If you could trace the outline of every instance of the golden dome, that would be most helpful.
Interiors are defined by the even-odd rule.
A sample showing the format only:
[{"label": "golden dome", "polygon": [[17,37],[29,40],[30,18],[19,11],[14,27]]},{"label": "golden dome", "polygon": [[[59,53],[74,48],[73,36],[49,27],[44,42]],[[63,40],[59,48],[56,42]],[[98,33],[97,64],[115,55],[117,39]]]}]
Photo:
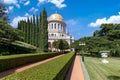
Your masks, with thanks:
[{"label": "golden dome", "polygon": [[56,20],[61,21],[63,21],[63,19],[61,15],[56,13],[54,14],[53,14],[50,16],[48,21]]}]

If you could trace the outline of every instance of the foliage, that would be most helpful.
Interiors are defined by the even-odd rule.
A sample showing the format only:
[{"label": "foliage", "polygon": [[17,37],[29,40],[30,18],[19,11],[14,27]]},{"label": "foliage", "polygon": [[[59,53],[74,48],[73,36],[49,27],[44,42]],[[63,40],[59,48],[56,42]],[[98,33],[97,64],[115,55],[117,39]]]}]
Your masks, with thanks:
[{"label": "foliage", "polygon": [[45,51],[49,50],[48,49],[48,29],[47,31],[48,27],[47,14],[46,9],[45,11],[45,7],[41,14],[41,18],[40,29],[40,47],[39,45],[40,50]]},{"label": "foliage", "polygon": [[30,63],[43,60],[49,58],[59,55],[59,53],[47,53],[45,54],[35,54],[21,55],[23,56],[19,55],[15,56],[14,55],[6,58],[7,57],[3,58],[2,56],[2,60],[0,57],[0,72],[13,68],[17,68],[16,67],[24,65]]},{"label": "foliage", "polygon": [[120,47],[117,47],[117,48],[113,55],[114,56],[120,57]]},{"label": "foliage", "polygon": [[72,61],[73,61],[74,55],[73,53],[68,53],[70,54],[66,54],[60,57],[50,61],[37,66],[24,71],[19,73],[13,74],[2,79],[0,80],[8,80],[6,79],[13,80],[64,80],[65,78],[66,72],[68,71],[69,67],[70,66]]},{"label": "foliage", "polygon": [[13,28],[6,22],[1,18],[0,19],[0,38],[4,38],[8,39],[12,41],[17,40],[22,40],[23,39],[22,32],[19,30]]},{"label": "foliage", "polygon": [[53,45],[55,48],[59,49],[63,52],[65,49],[69,49],[69,45],[67,41],[65,40],[60,39],[60,40],[54,42]]},{"label": "foliage", "polygon": [[[11,43],[17,40],[23,40],[23,33],[19,30],[13,28],[5,21],[1,18],[0,19],[0,54],[8,54],[11,48],[11,52],[13,49],[12,48],[11,44],[12,45]],[[15,45],[14,48],[16,48]],[[13,51],[13,52],[14,52],[15,51]]]},{"label": "foliage", "polygon": [[[79,45],[80,42],[84,42],[87,44],[83,47],[84,49],[84,50],[92,54],[92,53],[98,55],[99,51],[104,50],[110,50],[111,52],[110,54],[113,56],[115,56],[114,54],[114,50],[116,50],[116,52],[118,51],[119,52],[119,49],[118,49],[120,46],[120,24],[102,24],[100,28],[100,30],[96,30],[93,35],[92,37],[85,37],[80,39],[76,41],[71,46],[77,49],[77,50],[81,50],[81,47]],[[115,53],[117,54],[115,55],[118,56],[119,56],[119,53]]]},{"label": "foliage", "polygon": [[40,15],[41,16],[36,15],[38,16],[33,15],[33,16],[30,20],[28,17],[27,21],[25,21],[21,20],[18,24],[18,29],[19,29],[24,32],[24,42],[28,43],[29,44],[33,45],[39,48],[39,50],[43,51],[47,51],[48,49],[48,33],[47,29],[48,25],[47,18],[47,13],[45,9],[44,9]]}]

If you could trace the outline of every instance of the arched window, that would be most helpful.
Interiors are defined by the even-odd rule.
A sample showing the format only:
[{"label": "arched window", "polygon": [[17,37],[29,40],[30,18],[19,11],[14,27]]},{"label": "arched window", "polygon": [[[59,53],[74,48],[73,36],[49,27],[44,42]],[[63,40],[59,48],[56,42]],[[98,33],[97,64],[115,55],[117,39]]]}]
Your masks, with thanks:
[{"label": "arched window", "polygon": [[58,25],[58,30],[59,28],[59,23]]},{"label": "arched window", "polygon": [[56,22],[54,25],[54,29],[56,29]]},{"label": "arched window", "polygon": [[53,30],[53,23],[51,27],[52,27]]},{"label": "arched window", "polygon": [[54,34],[51,34],[51,36],[54,36]]}]

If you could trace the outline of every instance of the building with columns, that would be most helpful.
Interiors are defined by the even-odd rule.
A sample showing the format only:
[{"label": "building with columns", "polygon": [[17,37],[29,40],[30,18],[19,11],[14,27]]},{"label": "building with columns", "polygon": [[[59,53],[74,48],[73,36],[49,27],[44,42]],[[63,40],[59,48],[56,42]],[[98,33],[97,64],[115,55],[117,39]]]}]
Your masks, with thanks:
[{"label": "building with columns", "polygon": [[60,14],[56,13],[54,14],[52,14],[48,19],[48,35],[49,49],[53,51],[55,50],[54,45],[53,47],[53,42],[59,40],[59,39],[63,39],[67,41],[69,45],[73,42],[74,42],[74,38],[71,34],[70,36],[66,29],[66,24],[63,19],[63,18]]}]

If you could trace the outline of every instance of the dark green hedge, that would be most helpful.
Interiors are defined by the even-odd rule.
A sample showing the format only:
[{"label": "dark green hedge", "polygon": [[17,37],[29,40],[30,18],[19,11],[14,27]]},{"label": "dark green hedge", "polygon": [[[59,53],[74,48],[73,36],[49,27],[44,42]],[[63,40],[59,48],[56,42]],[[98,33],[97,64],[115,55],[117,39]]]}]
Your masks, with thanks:
[{"label": "dark green hedge", "polygon": [[1,59],[0,60],[0,72],[10,69],[14,68],[27,64],[34,62],[43,60],[49,58],[59,55],[61,53],[48,53],[44,54],[39,54],[31,55],[23,56],[17,57],[19,56],[15,57],[11,58],[13,57],[8,58],[10,57],[3,59],[5,58]]},{"label": "dark green hedge", "polygon": [[31,68],[26,70],[19,73],[16,73],[5,77],[0,80],[65,80],[66,74],[70,67],[72,62],[74,59],[74,55],[73,53],[69,53],[67,54],[66,54],[60,57],[47,62],[37,66]]},{"label": "dark green hedge", "polygon": [[53,80],[65,80],[67,73],[68,72],[73,61],[75,57],[74,54],[63,67]]}]

